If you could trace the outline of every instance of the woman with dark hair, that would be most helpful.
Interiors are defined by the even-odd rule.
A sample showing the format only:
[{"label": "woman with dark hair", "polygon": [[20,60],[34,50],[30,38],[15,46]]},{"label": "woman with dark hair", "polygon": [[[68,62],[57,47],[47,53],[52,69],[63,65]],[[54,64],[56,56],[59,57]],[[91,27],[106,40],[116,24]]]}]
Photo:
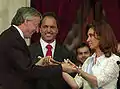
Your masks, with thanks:
[{"label": "woman with dark hair", "polygon": [[87,35],[87,41],[89,45],[90,48],[94,50],[94,54],[90,57],[87,58],[82,67],[82,68],[77,69],[79,70],[79,73],[73,78],[66,73],[63,73],[63,76],[66,81],[72,88],[73,89],[77,89],[81,87],[83,87],[83,89],[116,89],[117,83],[117,79],[119,75],[119,67],[116,62],[120,60],[120,58],[116,55],[115,54],[117,51],[117,41],[115,36],[112,30],[112,29],[109,24],[104,21],[100,21],[92,24],[88,26]]}]

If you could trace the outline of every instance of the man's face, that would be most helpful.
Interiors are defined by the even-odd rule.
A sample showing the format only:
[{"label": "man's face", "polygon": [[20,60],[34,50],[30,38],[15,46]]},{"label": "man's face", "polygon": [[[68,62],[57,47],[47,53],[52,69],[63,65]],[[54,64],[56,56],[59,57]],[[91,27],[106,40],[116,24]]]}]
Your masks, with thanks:
[{"label": "man's face", "polygon": [[34,32],[35,32],[39,30],[40,18],[41,17],[34,17],[30,20],[25,20],[25,24],[26,30],[25,29],[24,34],[25,38],[30,38]]},{"label": "man's face", "polygon": [[43,20],[40,28],[40,31],[42,39],[48,43],[49,43],[53,42],[56,38],[56,36],[58,32],[57,24],[56,20],[52,17],[50,17],[46,16]]},{"label": "man's face", "polygon": [[81,62],[81,63],[85,63],[84,62],[90,55],[90,51],[88,47],[86,46],[84,47],[78,48],[77,51],[77,60]]}]

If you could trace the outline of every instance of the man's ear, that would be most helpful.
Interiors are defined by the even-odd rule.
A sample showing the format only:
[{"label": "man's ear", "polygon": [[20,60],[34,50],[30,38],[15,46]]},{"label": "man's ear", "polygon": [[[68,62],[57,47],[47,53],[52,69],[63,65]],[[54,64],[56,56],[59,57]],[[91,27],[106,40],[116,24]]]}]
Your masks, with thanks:
[{"label": "man's ear", "polygon": [[59,31],[57,27],[57,33],[56,31],[57,35]]},{"label": "man's ear", "polygon": [[39,33],[40,31],[40,27],[38,27],[36,31],[36,33]]},{"label": "man's ear", "polygon": [[27,26],[28,20],[25,19],[24,22],[25,26],[26,24]]},{"label": "man's ear", "polygon": [[39,31],[41,34],[41,27],[39,27]]}]

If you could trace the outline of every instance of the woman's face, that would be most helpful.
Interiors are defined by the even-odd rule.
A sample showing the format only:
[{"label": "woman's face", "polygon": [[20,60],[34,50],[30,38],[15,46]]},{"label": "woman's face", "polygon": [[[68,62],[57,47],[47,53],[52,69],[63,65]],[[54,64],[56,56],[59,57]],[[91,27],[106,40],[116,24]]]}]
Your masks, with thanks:
[{"label": "woman's face", "polygon": [[95,51],[98,47],[99,49],[99,41],[98,37],[93,28],[90,28],[87,33],[88,39],[87,37],[87,41],[89,45],[89,46],[91,49],[95,49]]}]

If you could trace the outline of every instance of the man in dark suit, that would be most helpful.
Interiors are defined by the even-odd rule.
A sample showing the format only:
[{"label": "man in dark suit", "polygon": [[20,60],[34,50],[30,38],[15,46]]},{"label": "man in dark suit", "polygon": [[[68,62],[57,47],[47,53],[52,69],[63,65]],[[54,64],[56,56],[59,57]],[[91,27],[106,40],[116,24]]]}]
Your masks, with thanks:
[{"label": "man in dark suit", "polygon": [[[64,61],[64,59],[69,59],[73,62],[75,62],[76,58],[75,54],[71,51],[70,51],[63,45],[57,43],[56,40],[56,35],[57,37],[59,27],[58,20],[55,14],[51,12],[48,12],[44,14],[42,19],[40,23],[40,32],[41,34],[40,41],[35,43],[31,44],[29,48],[32,55],[31,55],[34,61],[35,58],[36,59],[37,59],[38,56],[44,57],[46,56],[47,48],[46,49],[47,44],[50,44],[52,47],[52,56],[54,60],[62,62],[60,61]],[[35,60],[36,61],[38,60]]]},{"label": "man in dark suit", "polygon": [[62,71],[68,72],[72,72],[77,70],[76,69],[66,63],[62,63],[61,65],[57,65],[45,66],[43,67],[38,65],[34,65],[31,60],[31,55],[24,39],[25,38],[30,38],[33,33],[38,30],[38,27],[41,19],[41,15],[38,11],[33,8],[29,7],[23,7],[18,9],[16,14],[13,19],[9,28],[0,35],[0,84],[3,89],[34,89],[36,88],[32,88],[29,82],[35,79],[51,79],[55,77],[60,78],[62,77]]},{"label": "man in dark suit", "polygon": [[[41,35],[40,40],[38,43],[35,43],[31,45],[30,45],[29,49],[30,47],[30,51],[32,55],[33,60],[34,59],[37,59],[38,56],[45,57],[47,52],[47,48],[46,47],[48,44],[52,46],[52,52],[51,56],[52,56],[54,60],[62,62],[65,60],[63,59],[69,59],[73,62],[75,62],[76,58],[73,52],[70,52],[65,46],[61,45],[56,42],[56,36],[58,33],[59,26],[58,24],[58,20],[55,14],[51,12],[48,12],[44,14],[40,24],[40,31]],[[63,86],[63,88],[62,89],[64,88],[65,82],[62,78],[60,79],[55,79],[55,78],[51,80],[42,80],[38,81],[37,88],[38,89],[56,89],[60,87],[61,86]],[[36,61],[40,60],[38,59],[39,60],[34,60],[36,64]],[[43,83],[45,84],[42,84]],[[66,89],[66,86],[65,87]]]}]

